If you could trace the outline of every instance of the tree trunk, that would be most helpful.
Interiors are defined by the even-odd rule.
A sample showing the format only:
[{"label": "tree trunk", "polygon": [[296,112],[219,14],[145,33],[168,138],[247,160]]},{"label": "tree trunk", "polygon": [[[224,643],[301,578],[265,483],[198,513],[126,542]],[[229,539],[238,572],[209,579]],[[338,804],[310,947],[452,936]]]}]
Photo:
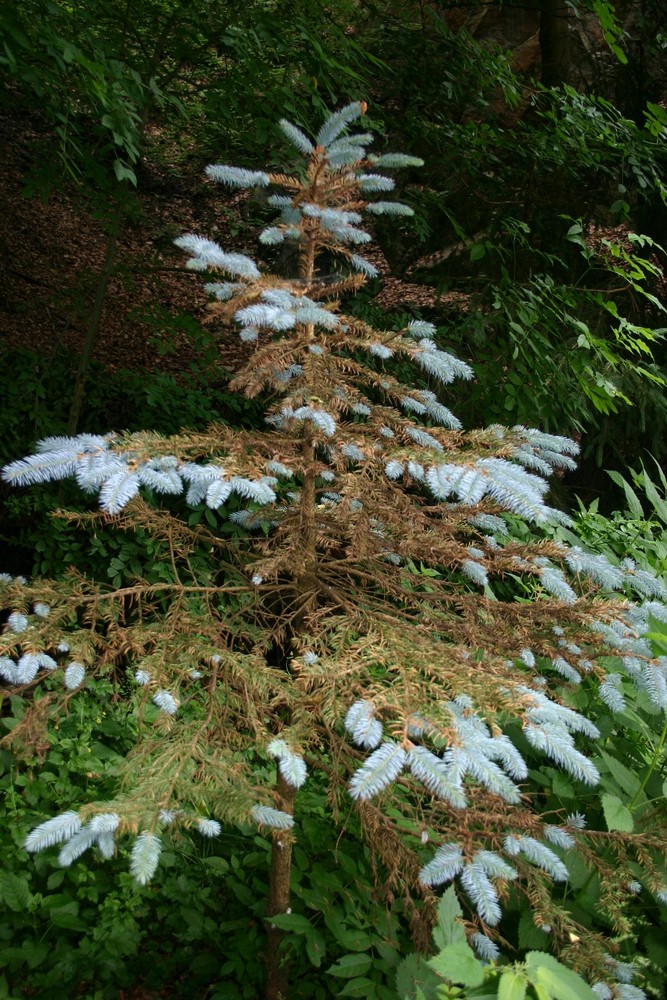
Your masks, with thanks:
[{"label": "tree trunk", "polygon": [[[290,831],[277,831],[273,832],[273,837],[269,878],[269,894],[267,908],[267,939],[266,962],[267,975],[266,1000],[288,1000],[289,970],[287,963],[280,960],[279,947],[285,932],[271,924],[270,917],[276,914],[289,912],[290,906],[290,880],[292,856],[292,836]],[[279,773],[277,781],[277,788],[280,798],[278,808],[292,816],[296,789],[289,785]]]},{"label": "tree trunk", "polygon": [[563,0],[541,0],[540,7],[539,37],[542,66],[542,74],[541,79],[544,86],[553,87],[562,85],[568,81],[569,73],[569,23],[570,11]]},{"label": "tree trunk", "polygon": [[[287,1000],[289,985],[289,968],[278,952],[285,932],[271,924],[270,917],[276,914],[290,912],[290,881],[293,838],[291,832],[277,830],[273,834],[269,881],[269,895],[267,907],[267,939],[266,962],[267,977],[266,1000]],[[315,525],[316,499],[314,461],[314,447],[310,431],[304,421],[302,440],[302,452],[303,470],[301,496],[300,550],[297,568],[293,577],[294,589],[301,599],[299,608],[293,619],[291,628],[294,635],[303,628],[314,600],[317,563],[316,529]],[[318,225],[314,225],[303,249],[300,264],[301,276],[309,293],[314,278]],[[296,789],[287,783],[278,771],[277,784],[278,808],[293,816]],[[309,339],[314,339],[314,324],[307,326]],[[316,176],[312,185],[318,185]]]},{"label": "tree trunk", "polygon": [[67,434],[71,436],[75,435],[78,428],[83,402],[86,379],[99,329],[102,311],[110,278],[114,268],[121,222],[122,209],[119,209],[108,235],[104,262],[99,276],[95,298],[87,329],[82,351],[75,380],[73,396],[68,419]]}]

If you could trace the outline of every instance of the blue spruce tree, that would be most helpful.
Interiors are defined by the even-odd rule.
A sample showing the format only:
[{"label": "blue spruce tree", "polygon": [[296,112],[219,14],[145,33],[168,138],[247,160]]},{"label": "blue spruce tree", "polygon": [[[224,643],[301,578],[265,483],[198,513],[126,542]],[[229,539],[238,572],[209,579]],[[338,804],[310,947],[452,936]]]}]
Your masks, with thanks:
[{"label": "blue spruce tree", "polygon": [[[27,836],[26,850],[59,849],[60,864],[69,865],[88,850],[113,859],[117,838],[132,837],[130,870],[140,885],[159,877],[160,852],[180,826],[214,838],[225,824],[255,824],[272,842],[267,922],[267,998],[287,997],[287,970],[277,953],[282,933],[270,919],[289,910],[292,846],[299,837],[299,791],[314,773],[327,777],[332,823],[353,810],[379,866],[427,906],[441,886],[455,882],[466,913],[465,933],[494,957],[502,950],[502,903],[516,890],[539,903],[539,924],[553,927],[553,948],[566,957],[573,938],[584,944],[572,961],[595,981],[611,982],[606,943],[569,915],[559,888],[568,878],[567,853],[580,851],[594,865],[598,842],[579,817],[544,816],[529,769],[542,759],[573,779],[584,804],[600,778],[591,756],[599,728],[574,708],[567,694],[582,688],[614,712],[623,711],[623,693],[638,688],[657,713],[667,709],[667,658],[655,657],[647,635],[654,620],[667,621],[665,586],[645,572],[557,542],[519,543],[508,537],[507,511],[534,527],[568,523],[566,515],[548,505],[548,477],[573,467],[578,448],[572,440],[525,427],[465,430],[446,404],[449,384],[475,376],[470,366],[440,346],[434,325],[415,319],[400,330],[377,329],[345,312],[344,300],[378,272],[363,250],[371,241],[364,216],[410,216],[410,207],[392,199],[394,170],[420,166],[415,156],[368,153],[371,136],[348,131],[366,109],[355,102],[330,116],[313,139],[285,120],[280,128],[302,160],[292,173],[273,173],[213,164],[206,171],[211,181],[238,188],[267,187],[278,218],[258,238],[266,248],[290,243],[298,256],[298,276],[282,277],[196,233],[176,239],[190,269],[206,275],[211,321],[249,346],[231,388],[265,403],[265,427],[248,431],[222,426],[166,438],[150,432],[49,438],[2,471],[5,482],[22,487],[73,477],[119,528],[141,527],[169,543],[175,581],[104,588],[76,575],[57,582],[1,579],[2,600],[11,614],[0,640],[0,672],[7,687],[24,694],[47,677],[61,678],[64,701],[121,658],[134,701],[149,720],[118,776],[118,797],[48,818]],[[622,865],[633,864],[661,904],[667,901],[659,866],[664,850],[665,812],[629,834],[612,838]],[[52,697],[47,710],[11,732],[13,742],[58,716],[59,700]],[[204,544],[217,558],[215,572],[200,573],[188,554]],[[275,762],[273,782],[266,783],[266,759]],[[506,582],[521,580],[521,601]],[[192,512],[215,512],[208,524]]]}]

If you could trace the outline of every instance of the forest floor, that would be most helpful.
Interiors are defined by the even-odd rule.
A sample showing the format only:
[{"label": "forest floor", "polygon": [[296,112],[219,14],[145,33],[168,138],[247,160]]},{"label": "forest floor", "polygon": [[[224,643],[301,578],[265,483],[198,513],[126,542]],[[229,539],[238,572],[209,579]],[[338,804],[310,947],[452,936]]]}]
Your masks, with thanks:
[{"label": "forest floor", "polygon": [[[45,177],[42,159],[51,137],[37,122],[4,111],[0,116],[0,127],[6,140],[0,151],[0,210],[4,223],[0,237],[0,333],[11,347],[28,347],[39,352],[46,360],[60,349],[77,353],[81,349],[106,251],[106,238],[93,206],[79,198],[74,183],[68,195],[58,191],[26,194],[26,185],[35,185],[35,174]],[[140,177],[141,191],[138,212],[123,226],[113,275],[105,298],[95,358],[110,367],[179,369],[189,348],[187,343],[174,344],[172,352],[163,357],[152,343],[157,324],[148,318],[156,304],[173,313],[202,308],[205,297],[198,279],[184,270],[179,252],[170,246],[173,238],[183,231],[209,231],[215,220],[214,192],[200,184],[195,198],[188,179],[177,176],[166,178],[148,164]]]}]

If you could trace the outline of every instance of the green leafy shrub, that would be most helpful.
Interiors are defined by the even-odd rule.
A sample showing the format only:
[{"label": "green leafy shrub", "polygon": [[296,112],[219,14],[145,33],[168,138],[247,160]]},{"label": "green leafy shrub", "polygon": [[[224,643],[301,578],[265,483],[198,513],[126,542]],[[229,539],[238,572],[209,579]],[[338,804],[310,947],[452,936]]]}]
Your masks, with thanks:
[{"label": "green leafy shrub", "polygon": [[[263,922],[270,844],[250,827],[224,831],[219,840],[204,846],[182,833],[162,855],[160,885],[146,892],[126,872],[119,877],[94,858],[64,870],[50,857],[29,858],[19,849],[43,809],[57,810],[85,801],[92,782],[102,795],[112,793],[113,772],[135,736],[133,716],[115,684],[101,680],[78,698],[74,711],[59,721],[39,750],[39,763],[29,756],[22,770],[5,750],[0,755],[1,820],[0,850],[13,861],[0,878],[0,896],[5,908],[0,933],[3,962],[0,997],[23,998],[38,994],[48,1000],[58,1000],[66,990],[91,1000],[109,1000],[139,983],[155,991],[168,986],[173,996],[191,997],[206,990],[215,998],[256,998],[262,989],[263,971],[256,958],[263,946]],[[325,975],[344,989],[352,968],[363,969],[369,997],[392,999],[394,970],[409,943],[401,903],[391,913],[381,893],[368,895],[373,878],[369,851],[360,846],[353,828],[342,838],[327,817],[326,788],[315,785],[304,792],[300,843],[294,857],[295,893],[293,912],[284,918],[290,960],[295,973],[294,998],[330,997]],[[25,719],[25,703],[15,697],[3,728],[16,727]]]},{"label": "green leafy shrub", "polygon": [[498,997],[502,1000],[522,1000],[527,994],[540,1000],[595,1000],[595,995],[584,979],[542,950],[529,952],[523,961],[507,966],[480,960],[467,942],[462,920],[463,916],[454,891],[451,887],[441,898],[438,908],[438,920],[434,929],[433,940],[437,954],[428,961],[419,955],[408,956],[399,967],[395,976],[399,1000],[449,1000],[458,997]]}]

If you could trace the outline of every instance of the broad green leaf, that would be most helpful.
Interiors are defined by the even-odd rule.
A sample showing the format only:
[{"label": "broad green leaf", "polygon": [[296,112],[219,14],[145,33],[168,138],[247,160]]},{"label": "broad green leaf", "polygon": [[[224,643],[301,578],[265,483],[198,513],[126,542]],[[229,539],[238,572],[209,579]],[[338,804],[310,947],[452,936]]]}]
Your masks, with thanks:
[{"label": "broad green leaf", "polygon": [[650,640],[653,646],[654,655],[667,655],[667,635],[663,632],[651,631],[643,634],[643,637]]},{"label": "broad green leaf", "polygon": [[619,472],[607,469],[607,473],[615,484],[623,489],[628,507],[630,512],[634,518],[640,519],[644,519],[644,512],[640,501],[637,495],[630,485]]},{"label": "broad green leaf", "polygon": [[641,479],[641,483],[649,500],[653,505],[656,512],[665,525],[667,523],[667,502],[661,497],[652,481],[645,470]]},{"label": "broad green leaf", "polygon": [[395,969],[401,961],[400,948],[397,941],[390,942],[377,937],[373,937],[372,946],[375,952],[379,955],[382,962],[387,969]]},{"label": "broad green leaf", "polygon": [[538,987],[542,989],[546,995],[554,1000],[596,1000],[596,996],[583,978],[562,964],[551,955],[541,952],[529,952],[526,956],[525,964],[526,974],[533,985],[539,997]]},{"label": "broad green leaf", "polygon": [[573,783],[567,778],[560,774],[555,774],[552,781],[552,787],[554,795],[564,798],[573,798],[577,794]]},{"label": "broad green leaf", "polygon": [[[204,864],[209,868],[216,873],[222,873],[229,870],[229,862],[224,858],[213,854],[211,857],[203,859]],[[162,863],[162,856],[161,861]]]},{"label": "broad green leaf", "polygon": [[307,933],[311,928],[310,921],[304,915],[293,913],[280,913],[269,917],[270,923],[282,930],[295,933]]},{"label": "broad green leaf", "polygon": [[14,873],[8,872],[3,875],[2,882],[2,897],[7,907],[14,912],[20,912],[28,909],[32,898],[27,879]]},{"label": "broad green leaf", "polygon": [[433,932],[433,941],[436,949],[442,949],[448,945],[458,941],[466,941],[465,931],[461,922],[463,914],[454,887],[450,886],[440,899],[438,906],[438,921]]},{"label": "broad green leaf", "polygon": [[342,948],[351,952],[364,951],[371,946],[371,936],[366,932],[354,927],[350,928],[347,923],[345,914],[338,906],[333,909],[324,912],[324,918],[326,925]]},{"label": "broad green leaf", "polygon": [[484,979],[484,968],[479,960],[477,960],[472,950],[465,941],[457,941],[446,946],[439,954],[429,961],[429,966],[440,975],[453,982],[462,984],[471,987],[480,986]]},{"label": "broad green leaf", "polygon": [[436,990],[441,980],[428,965],[426,960],[422,955],[413,953],[409,955],[401,962],[396,971],[395,983],[397,992],[401,1000],[417,1000],[420,996],[426,1000],[433,1000],[436,996]]},{"label": "broad green leaf", "polygon": [[134,171],[120,160],[114,160],[114,170],[116,177],[119,182],[126,180],[130,182],[135,187],[137,183],[136,175]]},{"label": "broad green leaf", "polygon": [[643,941],[648,955],[657,966],[663,969],[667,969],[667,940],[659,928],[651,928],[643,933]]},{"label": "broad green leaf", "polygon": [[51,953],[52,949],[50,944],[44,941],[24,940],[21,947],[23,953],[27,964],[30,969],[35,968],[44,962],[44,961]]},{"label": "broad green leaf", "polygon": [[507,969],[501,974],[498,986],[498,1000],[524,1000],[528,983],[526,977],[521,973],[511,969]]},{"label": "broad green leaf", "polygon": [[371,967],[372,961],[371,957],[366,954],[357,953],[343,956],[337,963],[335,963],[326,970],[327,974],[343,978],[352,978],[363,975]]},{"label": "broad green leaf", "polygon": [[627,795],[631,796],[635,795],[640,786],[640,779],[622,763],[604,751],[601,751],[600,756],[605,762],[611,774],[622,789]]},{"label": "broad green leaf", "polygon": [[[660,465],[654,457],[654,462],[656,466],[656,470],[659,476],[663,488],[667,493],[667,477],[664,471]],[[649,474],[644,469],[645,475]]]},{"label": "broad green leaf", "polygon": [[50,874],[47,881],[47,888],[50,890],[54,889],[60,886],[64,879],[66,873],[62,870],[58,870]]},{"label": "broad green leaf", "polygon": [[88,929],[83,920],[75,914],[67,911],[66,909],[54,911],[51,916],[51,920],[54,926],[62,929],[80,932]]},{"label": "broad green leaf", "polygon": [[309,931],[305,932],[306,950],[309,960],[314,967],[319,968],[326,954],[326,944],[324,936],[318,931],[311,926]]},{"label": "broad green leaf", "polygon": [[[498,995],[494,987],[494,980],[492,980],[490,985],[487,980],[487,983],[481,987],[466,992],[465,997],[462,997],[462,1000],[497,1000]],[[450,995],[448,992],[447,994],[443,994],[444,1000],[450,1000]],[[489,988],[493,990],[493,992],[488,992]]]},{"label": "broad green leaf", "polygon": [[520,948],[525,949],[539,949],[548,947],[548,938],[534,923],[532,912],[526,909],[521,915],[519,922],[518,935]]},{"label": "broad green leaf", "polygon": [[649,623],[651,628],[651,632],[646,634],[655,638],[667,641],[667,623],[661,621],[653,616],[649,615]]},{"label": "broad green leaf", "polygon": [[343,988],[338,990],[337,997],[355,997],[372,998],[377,995],[373,981],[365,977],[358,977],[345,984]]},{"label": "broad green leaf", "polygon": [[634,820],[631,812],[622,802],[618,797],[608,794],[603,794],[601,798],[603,809],[608,830],[630,833],[634,830]]}]

